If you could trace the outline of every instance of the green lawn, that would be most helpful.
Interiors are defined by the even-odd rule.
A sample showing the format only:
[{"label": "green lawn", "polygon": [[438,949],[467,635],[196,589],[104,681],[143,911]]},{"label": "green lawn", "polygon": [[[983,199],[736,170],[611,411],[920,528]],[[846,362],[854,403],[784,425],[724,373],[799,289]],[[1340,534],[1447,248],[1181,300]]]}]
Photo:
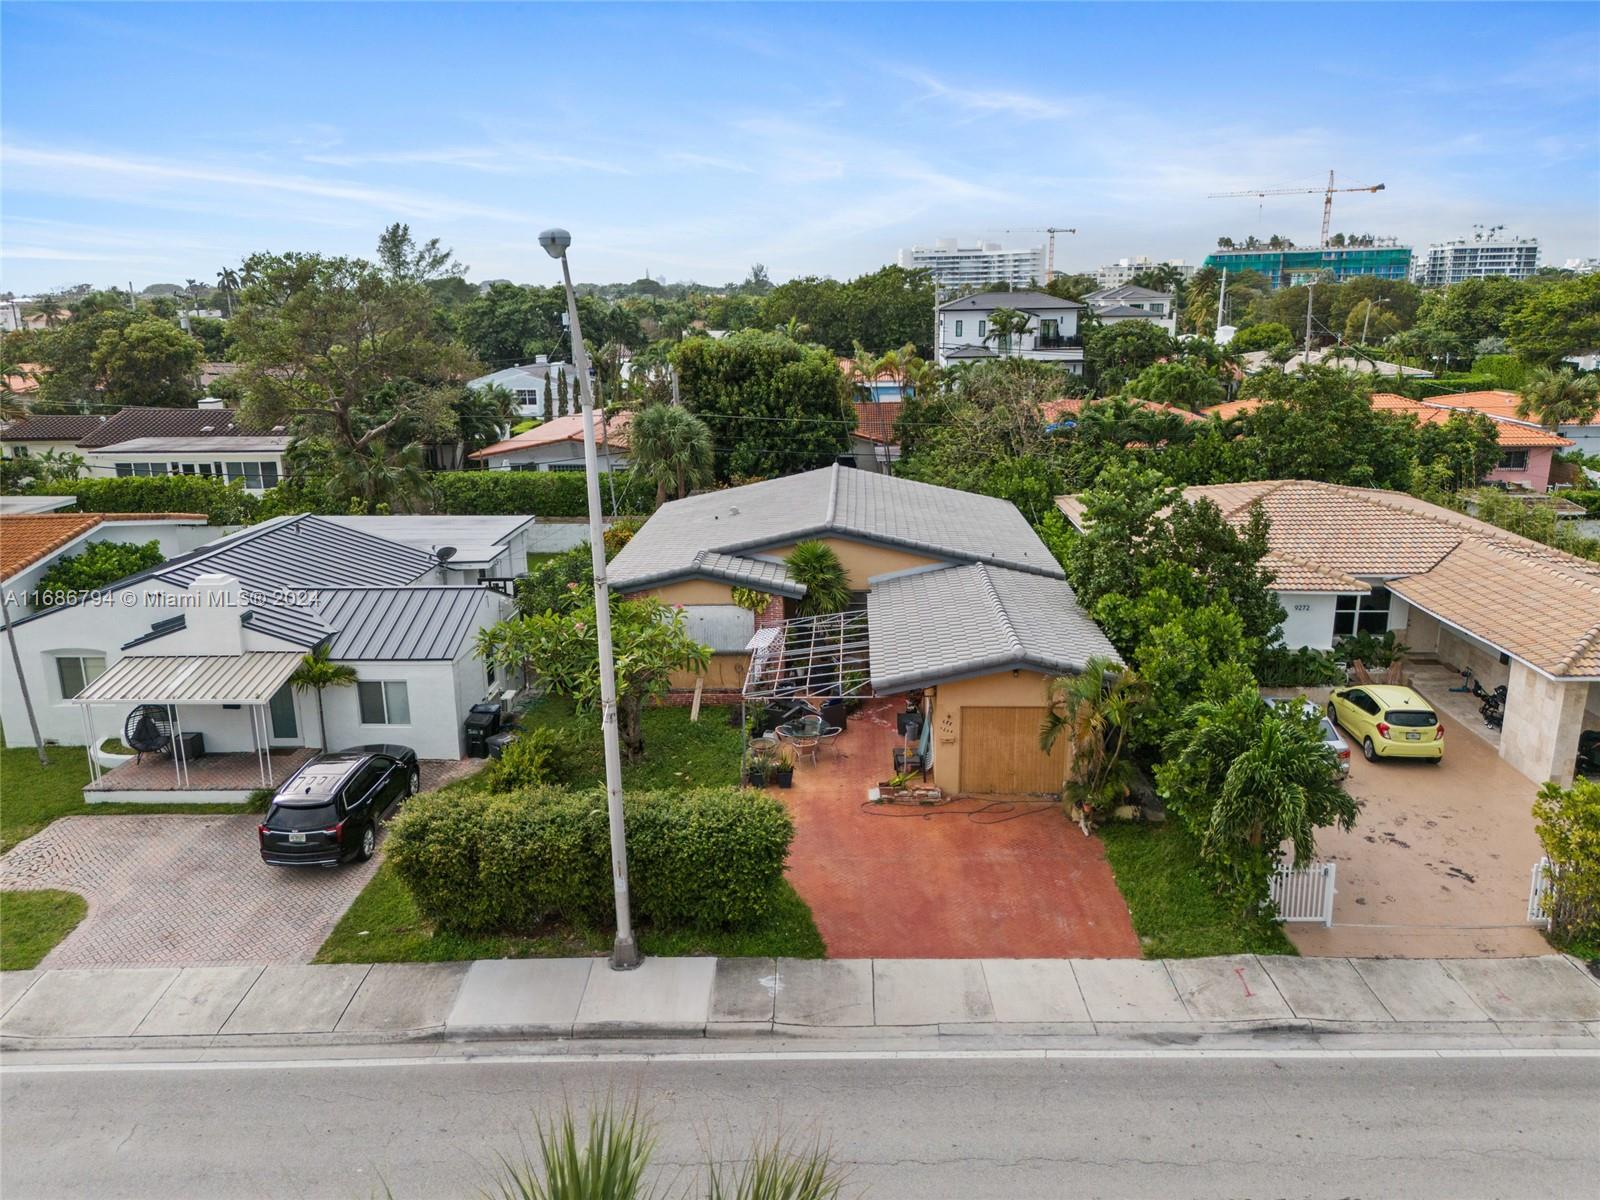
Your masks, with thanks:
[{"label": "green lawn", "polygon": [[560,552],[533,552],[529,551],[526,556],[527,561],[526,568],[530,572],[540,563],[560,556]]},{"label": "green lawn", "polygon": [[54,890],[0,891],[0,970],[22,970],[34,968],[83,918],[87,910],[86,900],[74,893]]},{"label": "green lawn", "polygon": [[1108,824],[1099,831],[1119,888],[1128,904],[1146,958],[1183,958],[1248,953],[1295,955],[1296,951],[1275,921],[1241,916],[1214,894],[1202,871],[1194,837],[1173,821],[1160,825]]},{"label": "green lawn", "polygon": [[[317,962],[451,961],[505,957],[556,957],[605,953],[611,944],[610,932],[555,926],[536,936],[466,936],[433,930],[417,910],[401,881],[383,864],[318,952]],[[688,708],[651,707],[643,715],[646,756],[640,763],[624,765],[624,787],[631,792],[689,786],[730,786],[738,784],[741,732],[730,726],[727,708],[704,707],[699,722],[690,722]],[[824,945],[805,902],[785,882],[769,919],[757,927],[733,931],[655,930],[643,926],[638,932],[640,947],[647,955],[688,955],[823,957]],[[584,772],[597,785],[603,780],[603,747],[596,714],[577,714],[569,701],[551,696],[522,715],[522,729],[546,726],[573,731],[584,752]],[[481,775],[453,783],[452,788],[479,788],[486,785]]]},{"label": "green lawn", "polygon": [[89,779],[88,763],[83,747],[56,746],[46,747],[50,766],[40,766],[36,751],[30,748],[0,748],[0,852],[4,852],[60,817],[77,814],[180,813],[192,814],[241,812],[248,806],[223,804],[175,804],[171,805],[98,803],[91,805],[83,803],[82,789]]}]

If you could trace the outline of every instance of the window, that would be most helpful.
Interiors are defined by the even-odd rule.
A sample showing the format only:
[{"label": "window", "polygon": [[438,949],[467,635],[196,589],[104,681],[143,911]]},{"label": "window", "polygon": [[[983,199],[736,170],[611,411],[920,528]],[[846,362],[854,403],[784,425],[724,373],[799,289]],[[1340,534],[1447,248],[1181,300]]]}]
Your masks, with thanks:
[{"label": "window", "polygon": [[978,324],[978,335],[980,339],[986,338],[986,320],[979,319]]},{"label": "window", "polygon": [[547,469],[550,471],[561,472],[580,472],[585,470],[584,464],[580,463],[553,463],[548,465]]},{"label": "window", "polygon": [[957,319],[954,324],[954,336],[959,337],[963,336],[963,320]]},{"label": "window", "polygon": [[403,682],[369,682],[363,681],[358,683],[358,697],[361,723],[368,725],[404,725],[410,723],[407,683]]},{"label": "window", "polygon": [[29,456],[30,452],[29,448],[25,445],[18,445],[13,448],[13,457],[20,458],[25,458]]},{"label": "window", "polygon": [[535,389],[517,389],[514,393],[516,403],[523,406],[537,406],[540,401],[540,394]]},{"label": "window", "polygon": [[298,737],[297,719],[292,686],[286,683],[269,700],[269,709],[271,721],[271,737],[280,740],[289,740]]},{"label": "window", "polygon": [[1390,592],[1387,588],[1375,585],[1368,595],[1343,595],[1336,598],[1335,618],[1333,632],[1336,639],[1350,636],[1358,632],[1381,635],[1389,629]]},{"label": "window", "polygon": [[358,803],[376,786],[387,772],[388,766],[388,759],[376,758],[360,766],[345,791],[346,806]]},{"label": "window", "polygon": [[74,698],[89,684],[105,672],[106,664],[103,656],[60,656],[55,658],[62,699],[66,700]]},{"label": "window", "polygon": [[1522,471],[1528,469],[1528,450],[1506,450],[1502,454],[1499,464],[1499,469]]},{"label": "window", "polygon": [[115,465],[116,473],[118,477],[127,477],[133,475],[133,464],[120,462]]}]

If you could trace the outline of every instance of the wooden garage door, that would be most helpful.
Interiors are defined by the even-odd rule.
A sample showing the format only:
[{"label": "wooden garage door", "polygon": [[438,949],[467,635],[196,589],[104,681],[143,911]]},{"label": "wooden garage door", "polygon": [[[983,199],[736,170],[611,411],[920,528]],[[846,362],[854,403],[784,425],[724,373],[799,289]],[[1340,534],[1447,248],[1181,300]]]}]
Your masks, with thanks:
[{"label": "wooden garage door", "polygon": [[1059,793],[1067,762],[1066,737],[1060,738],[1048,756],[1039,748],[1039,733],[1045,713],[1044,707],[966,707],[961,708],[960,763],[960,789],[969,793]]}]

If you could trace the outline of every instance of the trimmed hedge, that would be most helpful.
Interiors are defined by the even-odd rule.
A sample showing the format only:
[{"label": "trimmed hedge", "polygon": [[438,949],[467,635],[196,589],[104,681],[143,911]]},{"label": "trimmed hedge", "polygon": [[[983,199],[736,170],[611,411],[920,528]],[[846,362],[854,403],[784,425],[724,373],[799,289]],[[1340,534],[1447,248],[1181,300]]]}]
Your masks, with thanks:
[{"label": "trimmed hedge", "polygon": [[[461,933],[530,932],[553,918],[584,926],[609,925],[613,911],[606,798],[602,790],[571,791],[550,788],[503,794],[456,790],[414,798],[391,825],[386,855],[421,911],[435,926]],[[767,916],[777,894],[795,827],[781,801],[756,791],[728,789],[632,794],[625,801],[632,903],[635,919],[661,927],[708,929],[752,924]]]},{"label": "trimmed hedge", "polygon": [[167,512],[204,513],[213,525],[251,524],[256,520],[261,500],[243,489],[242,483],[231,485],[217,479],[200,476],[130,476],[59,481],[30,488],[31,495],[76,495],[77,511],[89,513],[158,513]]},{"label": "trimmed hedge", "polygon": [[[485,470],[479,471],[440,472],[431,478],[437,493],[437,510],[444,515],[500,515],[531,514],[543,517],[582,517],[588,514],[585,475],[581,472]],[[654,509],[654,490],[629,471],[603,473],[599,482],[603,504],[609,514],[614,493],[616,512],[645,515]]]}]

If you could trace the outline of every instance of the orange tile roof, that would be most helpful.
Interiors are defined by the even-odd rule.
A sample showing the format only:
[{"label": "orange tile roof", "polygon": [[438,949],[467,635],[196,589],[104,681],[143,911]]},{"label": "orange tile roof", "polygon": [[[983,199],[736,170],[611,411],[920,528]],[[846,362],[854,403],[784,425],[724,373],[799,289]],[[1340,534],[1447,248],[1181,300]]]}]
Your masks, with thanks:
[{"label": "orange tile roof", "polygon": [[902,401],[867,402],[854,402],[857,424],[854,435],[879,443],[890,445],[896,444],[895,427],[903,408]]},{"label": "orange tile roof", "polygon": [[[521,450],[568,441],[581,441],[583,437],[583,418],[581,414],[554,418],[529,431],[480,449],[468,457],[475,459],[484,459]],[[612,448],[625,451],[627,447],[626,432],[633,413],[625,410],[613,414],[596,424],[597,445],[603,447],[609,442]]]},{"label": "orange tile roof", "polygon": [[[1080,397],[1065,397],[1044,402],[1039,406],[1047,422],[1053,423],[1068,415],[1075,415],[1081,412],[1087,400]],[[1173,415],[1188,423],[1204,423],[1207,416],[1166,404],[1128,396],[1124,400],[1131,404],[1154,412]]]},{"label": "orange tile roof", "polygon": [[[1491,408],[1462,404],[1449,404],[1439,400],[1420,401],[1392,393],[1374,393],[1371,398],[1374,409],[1412,415],[1420,424],[1443,424],[1457,411],[1477,411],[1494,421],[1498,429],[1500,446],[1510,448],[1548,447],[1555,448],[1573,445],[1572,441],[1549,431],[1536,423],[1505,415]],[[1511,410],[1515,407],[1515,393],[1481,393],[1479,395],[1512,396]]]},{"label": "orange tile roof", "polygon": [[1209,407],[1204,410],[1204,415],[1208,417],[1214,416],[1222,420],[1226,420],[1255,410],[1263,402],[1258,398],[1244,398],[1230,401]]},{"label": "orange tile roof", "polygon": [[0,579],[6,579],[47,557],[103,523],[122,521],[188,520],[204,523],[208,520],[204,514],[182,513],[44,513],[40,514],[0,514]]}]

